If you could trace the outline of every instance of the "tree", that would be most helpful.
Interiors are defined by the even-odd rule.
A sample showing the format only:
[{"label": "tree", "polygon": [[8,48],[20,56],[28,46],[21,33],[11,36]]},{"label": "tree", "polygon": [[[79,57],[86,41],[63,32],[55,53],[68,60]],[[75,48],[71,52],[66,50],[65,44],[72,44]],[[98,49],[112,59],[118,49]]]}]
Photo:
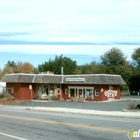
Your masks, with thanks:
[{"label": "tree", "polygon": [[34,68],[33,65],[28,62],[23,62],[25,63],[19,62],[16,64],[16,66],[14,70],[15,73],[33,73],[34,72]]},{"label": "tree", "polygon": [[4,66],[7,66],[3,69],[4,70],[0,69],[0,80],[5,74],[16,73],[38,73],[37,69],[36,68],[35,69],[33,65],[28,62],[24,62],[24,63],[20,61],[16,63],[13,61],[8,61],[6,65]]},{"label": "tree", "polygon": [[137,48],[137,50],[136,48],[132,54],[133,64],[133,72],[129,80],[131,82],[129,84],[130,90],[135,91],[140,91],[140,85],[139,87],[140,79],[140,48]]},{"label": "tree", "polygon": [[38,68],[34,67],[33,73],[35,74],[39,74],[39,72]]},{"label": "tree", "polygon": [[3,77],[3,73],[1,72],[3,72],[1,68],[0,71],[0,79]]},{"label": "tree", "polygon": [[0,76],[0,80],[5,74],[9,74],[12,73],[11,67],[6,67],[1,71]]},{"label": "tree", "polygon": [[105,73],[104,65],[103,67],[101,64],[94,61],[89,64],[86,64],[78,66],[77,67],[76,72],[74,73],[79,74],[96,74]]},{"label": "tree", "polygon": [[132,55],[132,59],[134,60],[134,64],[137,65],[137,63],[139,67],[140,65],[140,48],[136,48],[138,49],[135,49]]},{"label": "tree", "polygon": [[6,65],[5,63],[5,67],[8,67],[11,71],[12,74],[16,65],[17,64],[13,61],[10,61],[10,59],[7,63]]},{"label": "tree", "polygon": [[74,74],[75,71],[77,66],[76,61],[74,61],[71,59],[67,57],[63,57],[63,55],[58,56],[56,55],[54,60],[50,59],[49,60],[48,62],[44,62],[43,64],[39,65],[38,66],[39,73],[40,72],[52,71],[56,74],[61,74],[61,67],[64,67],[64,74]]},{"label": "tree", "polygon": [[13,69],[16,65],[17,64],[13,61],[8,60],[10,61],[6,62],[8,63],[4,65],[7,67],[13,67]]},{"label": "tree", "polygon": [[116,48],[113,48],[111,49],[105,53],[105,54],[100,57],[101,59],[101,64],[105,65],[106,66],[114,66],[123,65],[125,63],[126,59],[126,58],[122,52],[122,51]]},{"label": "tree", "polygon": [[105,68],[106,73],[111,74],[116,74],[121,75],[126,82],[128,85],[129,83],[129,78],[130,78],[132,74],[133,68],[126,59],[126,57],[121,50],[120,50],[116,48],[112,48],[103,55],[101,57],[101,63]]},{"label": "tree", "polygon": [[103,55],[101,55],[101,64],[104,66],[106,73],[112,74],[116,74],[120,73],[118,71],[119,68],[122,68],[119,66],[124,66],[125,62],[126,62],[126,58],[122,52],[120,52],[122,51],[116,48],[112,48]]},{"label": "tree", "polygon": [[134,68],[133,72],[129,80],[129,86],[131,91],[140,91],[140,83],[139,85],[140,81],[140,67],[136,67],[138,68]]},{"label": "tree", "polygon": [[22,61],[18,61],[16,64],[16,66],[14,68],[14,73],[21,73],[21,69],[23,65],[23,62]]}]

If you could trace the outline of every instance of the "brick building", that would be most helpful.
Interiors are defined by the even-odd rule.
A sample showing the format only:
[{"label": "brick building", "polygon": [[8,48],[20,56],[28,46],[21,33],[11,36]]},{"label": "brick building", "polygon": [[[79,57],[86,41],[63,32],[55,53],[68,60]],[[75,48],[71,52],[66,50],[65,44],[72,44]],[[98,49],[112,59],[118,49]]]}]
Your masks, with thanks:
[{"label": "brick building", "polygon": [[[125,82],[120,75],[99,74],[93,74],[73,75],[64,75],[44,74],[25,74],[20,73],[16,74],[7,74],[2,78],[1,82],[6,82],[6,85],[8,93],[12,94],[16,99],[23,100],[29,100],[32,98],[48,99],[50,95],[53,97],[57,97],[58,100],[63,99],[63,100],[67,100],[74,97],[78,99],[83,99],[87,101],[102,101],[109,100],[120,99],[120,85],[122,85],[126,84]],[[31,91],[28,87],[32,87],[32,97],[31,95]]]}]

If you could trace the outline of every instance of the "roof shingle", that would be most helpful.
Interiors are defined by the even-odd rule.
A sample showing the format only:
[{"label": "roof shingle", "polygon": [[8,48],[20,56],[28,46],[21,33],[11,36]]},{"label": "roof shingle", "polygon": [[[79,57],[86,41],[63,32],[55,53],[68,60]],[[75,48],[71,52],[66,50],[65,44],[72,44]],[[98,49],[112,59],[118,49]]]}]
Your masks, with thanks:
[{"label": "roof shingle", "polygon": [[[101,74],[97,74],[73,75],[61,75],[37,74],[7,74],[2,78],[1,82],[14,83],[62,83],[62,80],[64,84],[105,84],[118,85],[122,85],[126,84],[121,75],[117,75]],[[63,81],[62,79],[63,77]]]}]

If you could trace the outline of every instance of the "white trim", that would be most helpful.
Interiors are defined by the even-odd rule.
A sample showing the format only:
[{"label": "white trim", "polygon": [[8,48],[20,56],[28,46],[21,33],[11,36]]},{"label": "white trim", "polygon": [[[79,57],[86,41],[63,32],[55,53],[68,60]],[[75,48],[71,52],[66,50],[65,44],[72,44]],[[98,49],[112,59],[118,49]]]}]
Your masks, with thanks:
[{"label": "white trim", "polygon": [[[120,76],[122,75],[118,75],[108,74],[79,74],[75,75],[63,75],[68,78],[74,76],[76,77],[79,76],[83,76],[81,77],[79,78],[83,78],[85,76],[92,76],[97,75],[110,76]],[[70,77],[68,77],[68,76],[69,76]]]},{"label": "white trim", "polygon": [[77,89],[94,89],[94,87],[90,87],[86,86],[88,87],[78,86],[68,86],[68,88]]},{"label": "white trim", "polygon": [[[73,79],[73,76],[78,77],[79,76],[83,76],[78,78],[84,78],[84,76],[92,76],[96,75],[99,76],[97,75],[110,76],[122,76],[120,75],[106,74],[79,74],[75,75],[64,75],[63,74],[64,78],[68,78],[72,77]],[[36,76],[40,75],[43,76],[41,75],[45,76],[43,75],[48,76],[61,76],[63,75],[53,74],[43,74],[45,73],[41,74],[35,74],[21,73],[12,73],[10,74],[5,74],[8,75],[36,75],[34,76],[38,75]]]},{"label": "white trim", "polygon": [[[77,97],[79,97],[79,89],[82,89],[82,97],[86,98],[87,98],[86,95],[86,89],[88,89],[92,90],[92,99],[94,99],[94,87],[90,87],[86,86],[88,87],[78,86],[68,86],[69,92],[69,98],[70,96],[70,89],[75,89],[75,95],[76,93],[76,89],[77,91]],[[85,97],[84,97],[83,90],[85,90]]]}]

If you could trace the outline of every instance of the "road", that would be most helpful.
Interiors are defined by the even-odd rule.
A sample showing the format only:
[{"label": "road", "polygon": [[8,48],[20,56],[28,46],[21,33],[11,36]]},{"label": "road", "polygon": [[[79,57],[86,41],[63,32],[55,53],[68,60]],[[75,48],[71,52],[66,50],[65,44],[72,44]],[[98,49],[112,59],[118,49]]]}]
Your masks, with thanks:
[{"label": "road", "polygon": [[[118,118],[111,117],[91,116],[84,115],[70,114],[58,113],[42,112],[30,110],[25,110],[21,107],[17,108],[13,106],[4,106],[6,107],[1,106],[0,109],[0,140],[55,140],[86,140],[84,139],[91,140],[128,140],[127,133],[127,131],[132,129],[133,127],[135,131],[140,129],[140,124],[138,119]],[[140,139],[140,138],[134,138],[135,140]]]}]

